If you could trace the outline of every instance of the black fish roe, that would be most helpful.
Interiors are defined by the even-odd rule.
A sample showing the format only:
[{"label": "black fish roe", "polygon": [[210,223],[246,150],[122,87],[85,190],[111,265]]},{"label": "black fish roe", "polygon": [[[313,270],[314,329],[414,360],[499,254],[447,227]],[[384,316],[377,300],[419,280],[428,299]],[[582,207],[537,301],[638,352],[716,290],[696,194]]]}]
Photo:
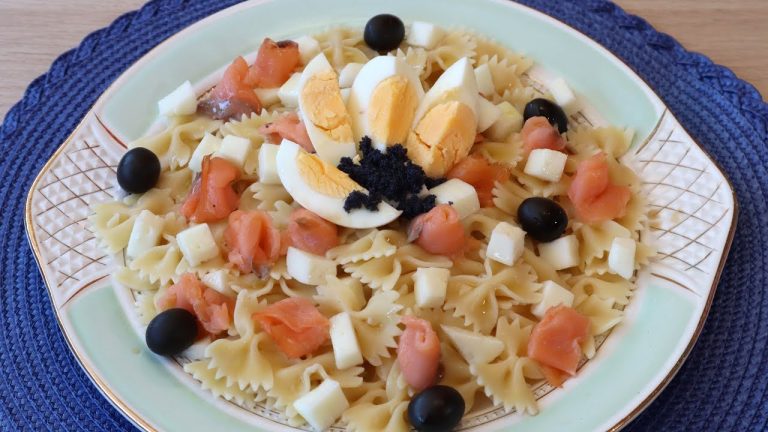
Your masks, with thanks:
[{"label": "black fish roe", "polygon": [[370,195],[357,191],[350,193],[345,201],[344,209],[348,212],[354,209],[361,208],[375,210],[380,202],[385,199],[394,204],[397,209],[403,211],[403,217],[410,219],[418,215],[430,211],[435,205],[435,195],[418,196],[424,187],[431,188],[445,181],[445,179],[433,179],[427,176],[421,167],[413,163],[407,156],[407,150],[400,144],[389,147],[385,153],[373,148],[370,138],[366,136],[362,138],[360,145],[361,159],[357,164],[349,157],[342,158],[338,166],[340,170],[348,174],[350,178],[368,190]]}]

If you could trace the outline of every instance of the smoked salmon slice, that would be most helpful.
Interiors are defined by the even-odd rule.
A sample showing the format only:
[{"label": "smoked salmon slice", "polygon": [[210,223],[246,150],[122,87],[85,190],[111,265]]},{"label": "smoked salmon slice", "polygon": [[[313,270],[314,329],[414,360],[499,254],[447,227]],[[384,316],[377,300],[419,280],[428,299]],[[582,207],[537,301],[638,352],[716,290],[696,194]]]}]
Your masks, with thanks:
[{"label": "smoked salmon slice", "polygon": [[203,159],[200,176],[194,182],[189,194],[182,205],[180,212],[188,219],[196,223],[213,222],[226,218],[239,205],[239,197],[234,188],[234,183],[240,178],[240,169],[226,159],[207,156]]},{"label": "smoked salmon slice", "polygon": [[503,182],[509,179],[509,173],[507,169],[500,165],[491,163],[481,155],[477,154],[473,154],[460,162],[447,173],[447,179],[457,178],[473,186],[477,192],[480,203],[482,207],[490,207],[494,205],[492,191],[496,182]]},{"label": "smoked salmon slice", "polygon": [[430,253],[451,256],[461,253],[464,249],[467,242],[467,237],[463,226],[460,222],[458,213],[451,205],[441,204],[424,214],[417,216],[411,223],[408,230],[408,238],[415,239],[415,243]]},{"label": "smoked salmon slice", "polygon": [[[542,320],[533,327],[527,348],[527,355],[541,364],[546,378],[554,385],[559,386],[562,382],[564,377],[559,375],[558,372],[573,376],[576,372],[577,367],[582,355],[580,344],[587,338],[590,323],[589,319],[570,307],[560,305],[547,310]],[[556,369],[554,371],[546,368]]]},{"label": "smoked salmon slice", "polygon": [[283,299],[252,315],[266,333],[270,335],[282,352],[289,358],[298,358],[313,353],[330,339],[330,321],[320,313],[310,300],[299,297]]},{"label": "smoked salmon slice", "polygon": [[604,153],[599,153],[580,163],[568,191],[568,195],[575,208],[577,218],[583,222],[592,223],[613,219],[624,216],[627,205],[631,197],[631,190],[627,187],[610,184],[608,164]]},{"label": "smoked salmon slice", "polygon": [[280,255],[281,247],[281,233],[273,224],[270,215],[263,211],[248,211],[236,210],[229,215],[228,224],[224,234],[228,255],[228,261],[237,266],[242,273],[249,273],[256,269],[261,273],[269,266],[275,263]]},{"label": "smoked salmon slice", "polygon": [[176,284],[170,286],[164,294],[157,301],[156,306],[161,311],[173,308],[183,308],[195,315],[205,332],[216,335],[225,331],[229,328],[232,317],[231,313],[234,309],[234,300],[205,285],[192,273],[184,273]]},{"label": "smoked salmon slice", "polygon": [[287,139],[298,144],[306,151],[312,153],[315,151],[304,124],[295,112],[291,112],[280,116],[273,122],[267,124],[259,128],[259,132],[265,136],[268,142],[275,144],[279,144],[283,139]]},{"label": "smoked salmon slice", "polygon": [[551,125],[546,117],[540,116],[529,118],[525,123],[522,129],[522,134],[524,146],[524,153],[527,154],[536,149],[548,149],[558,151],[565,151],[565,141],[555,128]]},{"label": "smoked salmon slice", "polygon": [[249,71],[246,61],[241,57],[237,57],[226,70],[221,80],[214,88],[208,98],[199,104],[198,111],[215,119],[227,120],[231,118],[240,118],[243,114],[261,113],[262,105],[252,86],[248,85],[245,81]]},{"label": "smoked salmon slice", "polygon": [[299,66],[300,60],[300,54],[298,45],[295,41],[286,40],[276,42],[269,38],[265,38],[260,47],[255,61],[248,71],[244,81],[249,87],[264,88],[273,88],[282,86],[290,77],[294,70]]},{"label": "smoked salmon slice", "polygon": [[439,338],[428,321],[411,316],[405,316],[400,320],[406,327],[399,339],[397,351],[397,360],[403,375],[408,385],[416,391],[420,391],[436,383],[441,351]]},{"label": "smoked salmon slice", "polygon": [[291,214],[289,223],[287,228],[290,238],[291,245],[307,252],[318,255],[324,256],[327,251],[339,244],[338,227],[334,224],[324,219],[312,212],[303,208],[297,208]]}]

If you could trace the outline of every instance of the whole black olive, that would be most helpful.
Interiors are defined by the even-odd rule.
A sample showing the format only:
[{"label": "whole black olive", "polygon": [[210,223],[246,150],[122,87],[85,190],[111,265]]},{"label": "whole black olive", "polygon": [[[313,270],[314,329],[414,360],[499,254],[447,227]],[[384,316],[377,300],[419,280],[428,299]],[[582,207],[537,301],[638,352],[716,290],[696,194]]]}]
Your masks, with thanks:
[{"label": "whole black olive", "polygon": [[161,167],[159,159],[151,150],[141,147],[136,147],[125,153],[118,164],[117,173],[117,179],[121,188],[130,193],[143,193],[151,189],[156,185],[160,175]]},{"label": "whole black olive", "polygon": [[177,308],[173,308],[160,313],[151,320],[146,330],[145,337],[148,348],[155,353],[161,355],[175,355],[180,353],[193,344],[197,336],[198,329],[196,316],[185,309]]},{"label": "whole black olive", "polygon": [[549,242],[555,240],[561,236],[567,227],[568,222],[568,218],[566,213],[562,207],[554,201],[543,197],[532,197],[523,201],[519,207],[517,213],[519,222],[523,230],[534,239],[541,242]]},{"label": "whole black olive", "polygon": [[460,393],[452,387],[437,385],[428,388],[415,395],[410,402],[408,408],[408,414],[411,425],[419,432],[446,432],[452,430],[460,421],[464,413],[465,403]]},{"label": "whole black olive", "polygon": [[568,128],[568,120],[566,114],[560,106],[546,99],[538,98],[531,101],[525,106],[523,116],[525,122],[531,117],[542,116],[548,119],[551,125],[557,126],[560,133],[565,133]]},{"label": "whole black olive", "polygon": [[364,30],[364,39],[367,45],[380,53],[390,51],[398,47],[404,39],[405,33],[405,28],[403,22],[396,16],[389,14],[382,14],[372,17],[366,24]]}]

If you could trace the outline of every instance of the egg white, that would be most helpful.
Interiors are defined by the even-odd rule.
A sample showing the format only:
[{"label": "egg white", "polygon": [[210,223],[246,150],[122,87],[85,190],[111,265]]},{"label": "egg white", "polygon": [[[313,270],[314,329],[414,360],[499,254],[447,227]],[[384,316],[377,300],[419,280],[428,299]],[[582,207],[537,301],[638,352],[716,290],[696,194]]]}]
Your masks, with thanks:
[{"label": "egg white", "polygon": [[476,119],[478,118],[478,87],[474,72],[469,58],[465,57],[459,60],[452,65],[439,77],[435,83],[425,95],[418,108],[414,118],[413,125],[414,129],[427,112],[435,106],[441,103],[453,101],[458,101],[468,106],[474,114]]}]

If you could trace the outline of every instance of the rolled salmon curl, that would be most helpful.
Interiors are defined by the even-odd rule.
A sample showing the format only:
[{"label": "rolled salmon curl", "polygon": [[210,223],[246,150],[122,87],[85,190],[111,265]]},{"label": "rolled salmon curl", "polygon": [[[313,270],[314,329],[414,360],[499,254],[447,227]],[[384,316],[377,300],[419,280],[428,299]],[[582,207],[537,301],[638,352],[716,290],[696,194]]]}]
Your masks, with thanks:
[{"label": "rolled salmon curl", "polygon": [[338,229],[336,225],[324,219],[312,212],[303,208],[297,208],[291,214],[289,223],[287,229],[290,236],[291,245],[312,254],[324,256],[327,251],[339,244]]},{"label": "rolled salmon curl", "polygon": [[245,81],[250,87],[265,88],[273,88],[282,86],[290,77],[294,70],[299,66],[300,60],[300,54],[298,45],[295,41],[286,40],[276,42],[269,38],[265,38],[260,47],[255,61],[248,71]]},{"label": "rolled salmon curl", "polygon": [[229,215],[228,225],[225,231],[224,236],[228,253],[228,261],[237,266],[242,273],[249,273],[256,269],[261,273],[268,267],[275,263],[280,256],[281,246],[281,233],[273,224],[270,215],[263,211],[248,211],[236,210]]},{"label": "rolled salmon curl", "polygon": [[221,80],[212,91],[209,98],[199,104],[198,111],[216,119],[223,119],[238,118],[245,114],[249,114],[253,112],[260,113],[262,109],[262,104],[250,85],[245,82],[248,72],[248,65],[242,57],[237,57],[226,70]]},{"label": "rolled salmon curl", "polygon": [[[571,376],[575,375],[582,353],[580,344],[587,338],[590,325],[589,319],[570,307],[560,305],[547,310],[542,320],[533,327],[527,348],[527,355],[541,364],[546,378],[554,385],[559,386],[565,378],[556,372],[559,372]],[[547,369],[551,367],[554,371]]]},{"label": "rolled salmon curl", "polygon": [[447,173],[447,179],[457,178],[473,186],[477,192],[480,203],[482,207],[490,207],[494,205],[492,192],[496,182],[503,182],[509,179],[509,173],[507,169],[500,165],[491,163],[480,154],[473,154],[460,162]]},{"label": "rolled salmon curl", "polygon": [[446,204],[441,204],[424,214],[417,216],[411,223],[408,230],[408,238],[415,239],[415,243],[429,253],[450,256],[455,256],[463,251],[467,243],[467,237],[463,226],[460,222],[457,211],[451,206]]},{"label": "rolled salmon curl", "polygon": [[406,327],[399,339],[397,351],[397,360],[403,375],[408,385],[416,391],[420,391],[436,383],[440,357],[440,342],[438,336],[431,326],[429,321],[410,316],[405,316],[400,320]]},{"label": "rolled salmon curl", "polygon": [[192,273],[184,273],[178,282],[168,288],[164,294],[157,299],[156,304],[157,309],[162,311],[174,308],[182,308],[194,314],[205,332],[216,335],[227,330],[230,326],[234,309],[234,300],[206,286]]},{"label": "rolled salmon curl", "polygon": [[305,150],[311,153],[315,151],[304,124],[295,112],[291,112],[280,116],[273,122],[266,124],[259,128],[259,132],[265,136],[270,143],[279,144],[283,139],[287,139],[300,145]]},{"label": "rolled salmon curl", "polygon": [[207,156],[203,160],[200,175],[193,184],[189,194],[182,205],[180,212],[188,219],[196,223],[215,222],[225,218],[239,206],[239,196],[233,187],[240,175],[240,169],[226,159]]},{"label": "rolled salmon curl", "polygon": [[529,118],[525,123],[522,129],[522,133],[524,146],[524,153],[526,154],[535,149],[547,149],[561,151],[565,151],[565,141],[555,128],[551,125],[546,117],[540,116]]},{"label": "rolled salmon curl", "polygon": [[631,197],[631,190],[627,187],[610,184],[608,164],[604,153],[599,153],[581,162],[578,167],[568,192],[568,196],[574,206],[577,219],[586,223],[594,223],[613,219],[624,216],[627,205]]},{"label": "rolled salmon curl", "polygon": [[328,319],[320,313],[311,301],[305,298],[297,297],[281,300],[254,314],[253,318],[257,321],[265,332],[270,335],[282,352],[289,358],[297,358],[311,354],[328,341],[330,337],[329,331],[330,323]]}]

